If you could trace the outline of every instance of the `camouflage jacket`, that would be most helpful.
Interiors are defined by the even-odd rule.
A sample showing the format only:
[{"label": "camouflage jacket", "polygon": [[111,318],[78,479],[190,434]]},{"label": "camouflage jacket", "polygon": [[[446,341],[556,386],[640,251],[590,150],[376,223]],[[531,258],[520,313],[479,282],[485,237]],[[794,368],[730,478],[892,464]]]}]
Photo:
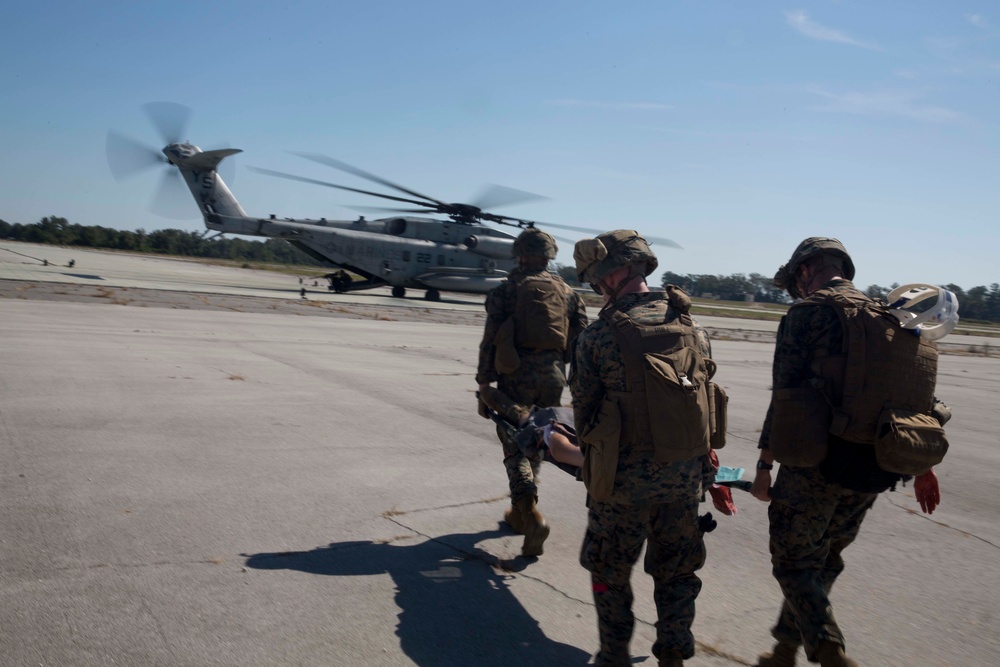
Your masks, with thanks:
[{"label": "camouflage jacket", "polygon": [[[576,432],[580,433],[593,417],[606,393],[610,391],[623,391],[627,389],[625,364],[615,335],[606,321],[598,319],[584,330],[578,338],[570,384],[572,395]],[[655,291],[643,293],[632,293],[620,297],[617,302],[617,308],[641,326],[662,323],[667,314],[672,321],[679,315],[675,311],[673,314],[663,291]],[[637,452],[629,450],[629,443],[621,442],[621,457],[623,461],[637,461],[652,457],[651,451]],[[704,356],[711,357],[711,345],[707,334],[703,328],[695,322],[695,330],[700,342],[701,351]]]},{"label": "camouflage jacket", "polygon": [[[526,270],[518,268],[511,273],[510,277],[488,293],[485,301],[486,319],[483,338],[480,345],[476,379],[478,385],[497,381],[500,377],[494,366],[494,340],[501,325],[514,313],[516,302],[516,287],[513,280],[519,273],[529,275],[548,270],[543,268]],[[568,303],[569,340],[573,341],[576,337],[587,325],[586,309],[581,297],[567,286],[571,293]],[[553,275],[555,279],[561,281],[559,276]]]}]

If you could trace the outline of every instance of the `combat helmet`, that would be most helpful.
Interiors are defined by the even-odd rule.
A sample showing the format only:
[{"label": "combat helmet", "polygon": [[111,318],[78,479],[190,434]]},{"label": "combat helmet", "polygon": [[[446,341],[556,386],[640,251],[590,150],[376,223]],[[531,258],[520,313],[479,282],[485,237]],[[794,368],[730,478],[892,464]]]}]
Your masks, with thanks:
[{"label": "combat helmet", "polygon": [[855,268],[853,262],[842,243],[835,238],[823,237],[810,237],[801,242],[792,254],[788,262],[780,267],[774,278],[774,285],[779,288],[787,290],[793,298],[804,298],[799,291],[794,278],[800,266],[815,256],[824,254],[839,257],[842,261],[844,277],[849,280],[853,280],[855,273]]},{"label": "combat helmet", "polygon": [[530,226],[522,232],[515,240],[513,244],[513,257],[537,256],[552,260],[556,258],[558,248],[555,239],[548,233]]},{"label": "combat helmet", "polygon": [[658,260],[645,239],[633,230],[616,230],[599,235],[593,239],[586,239],[576,242],[574,256],[578,278],[581,283],[590,283],[594,291],[599,291],[595,286],[608,274],[622,267],[644,264],[644,276],[650,275],[658,266]]}]

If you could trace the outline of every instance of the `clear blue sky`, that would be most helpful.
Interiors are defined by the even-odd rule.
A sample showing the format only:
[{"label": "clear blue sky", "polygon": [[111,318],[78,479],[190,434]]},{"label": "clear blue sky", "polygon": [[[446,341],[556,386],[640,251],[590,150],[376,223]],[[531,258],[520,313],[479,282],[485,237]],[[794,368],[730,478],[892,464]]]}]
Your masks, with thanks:
[{"label": "clear blue sky", "polygon": [[[27,224],[53,214],[75,223],[129,229],[202,229],[193,201],[189,222],[159,218],[146,211],[159,179],[153,172],[119,184],[106,167],[105,142],[109,128],[153,145],[159,141],[140,105],[153,101],[174,101],[195,109],[186,138],[204,148],[241,147],[231,188],[250,215],[354,218],[350,205],[378,204],[360,196],[268,177],[246,169],[253,165],[366,188],[371,185],[287,153],[318,151],[445,201],[471,201],[487,182],[549,196],[550,200],[498,209],[497,213],[604,230],[624,227],[675,239],[685,250],[658,248],[662,268],[681,273],[773,273],[804,236],[838,236],[854,256],[861,286],[899,282],[955,283],[967,289],[1000,281],[995,257],[1000,250],[1000,5],[990,2],[820,0],[591,2],[584,0],[293,2],[37,2],[6,6],[0,25],[0,219]],[[560,263],[572,263],[570,243],[560,243]]]}]

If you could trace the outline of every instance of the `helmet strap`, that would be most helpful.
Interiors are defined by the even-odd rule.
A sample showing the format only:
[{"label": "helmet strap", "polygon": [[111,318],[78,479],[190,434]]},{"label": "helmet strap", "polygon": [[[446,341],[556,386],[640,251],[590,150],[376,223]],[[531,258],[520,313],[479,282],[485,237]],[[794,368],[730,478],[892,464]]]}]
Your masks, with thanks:
[{"label": "helmet strap", "polygon": [[[602,282],[601,286],[607,296],[607,303],[611,304],[617,301],[619,297],[625,290],[638,277],[645,279],[645,264],[640,262],[628,265],[627,267],[628,271],[620,281],[612,288]],[[644,289],[636,289],[630,290],[625,293],[640,292],[644,292],[648,291],[648,286]],[[645,287],[644,281],[642,286]]]},{"label": "helmet strap", "polygon": [[[801,293],[801,298],[804,298],[831,280],[842,277],[843,271],[842,261],[836,257],[822,256],[813,261],[804,263],[796,270],[795,285]],[[808,276],[802,274],[804,269],[808,272]]]}]

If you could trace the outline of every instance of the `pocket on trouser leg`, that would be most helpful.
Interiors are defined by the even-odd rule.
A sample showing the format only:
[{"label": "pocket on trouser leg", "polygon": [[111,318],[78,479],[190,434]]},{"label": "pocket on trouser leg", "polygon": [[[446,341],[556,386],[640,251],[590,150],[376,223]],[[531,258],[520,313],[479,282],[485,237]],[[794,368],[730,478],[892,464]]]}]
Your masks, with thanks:
[{"label": "pocket on trouser leg", "polygon": [[650,532],[644,563],[644,569],[655,581],[666,582],[674,578],[692,574],[704,566],[706,559],[706,551],[703,534],[698,525],[697,504],[682,508],[665,507],[658,511],[665,513],[656,520]]},{"label": "pocket on trouser leg", "polygon": [[613,561],[614,543],[611,533],[612,526],[605,525],[600,521],[598,513],[591,509],[587,528],[581,548],[580,563],[586,570],[603,579],[608,580],[612,578],[612,574],[608,568],[608,564]]}]

